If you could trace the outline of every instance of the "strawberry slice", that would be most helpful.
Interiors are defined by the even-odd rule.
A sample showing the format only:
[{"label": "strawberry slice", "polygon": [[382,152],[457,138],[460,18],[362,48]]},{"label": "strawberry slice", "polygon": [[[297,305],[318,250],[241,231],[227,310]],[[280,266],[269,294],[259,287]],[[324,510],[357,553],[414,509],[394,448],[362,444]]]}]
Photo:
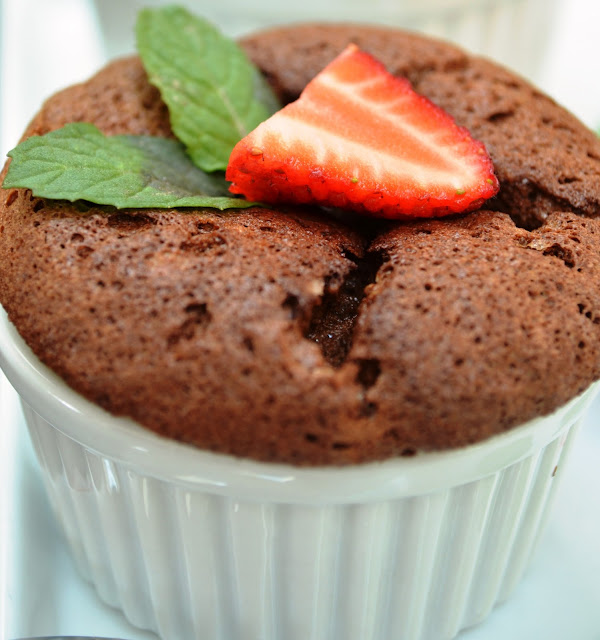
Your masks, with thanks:
[{"label": "strawberry slice", "polygon": [[466,129],[457,125],[449,114],[413,90],[408,80],[392,76],[380,62],[351,44],[308,84],[297,101],[289,104],[260,125],[234,146],[225,176],[232,184],[230,190],[249,199],[272,203],[310,203],[347,209],[386,218],[429,217],[473,210],[498,192],[498,184],[489,155],[481,142],[474,140]]}]

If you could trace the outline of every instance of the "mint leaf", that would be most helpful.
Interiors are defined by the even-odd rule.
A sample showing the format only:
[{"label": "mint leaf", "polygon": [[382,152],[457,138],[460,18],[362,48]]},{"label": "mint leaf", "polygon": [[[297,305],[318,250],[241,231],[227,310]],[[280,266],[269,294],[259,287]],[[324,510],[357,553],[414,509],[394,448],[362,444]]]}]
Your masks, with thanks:
[{"label": "mint leaf", "polygon": [[137,47],[151,83],[158,87],[169,110],[173,132],[184,143],[193,162],[207,172],[225,169],[233,146],[280,107],[269,86],[241,49],[209,23],[178,7],[166,7],[155,10],[145,9],[140,12],[136,27]]},{"label": "mint leaf", "polygon": [[150,208],[207,207],[221,209],[250,207],[254,203],[228,196],[228,184],[221,175],[206,175],[190,161],[182,145],[175,140],[153,137],[124,135],[107,137],[90,123],[74,123],[42,136],[34,136],[21,143],[7,155],[13,158],[3,184],[4,188],[30,188],[35,196],[73,201],[83,199],[97,204],[110,205],[120,208]]}]

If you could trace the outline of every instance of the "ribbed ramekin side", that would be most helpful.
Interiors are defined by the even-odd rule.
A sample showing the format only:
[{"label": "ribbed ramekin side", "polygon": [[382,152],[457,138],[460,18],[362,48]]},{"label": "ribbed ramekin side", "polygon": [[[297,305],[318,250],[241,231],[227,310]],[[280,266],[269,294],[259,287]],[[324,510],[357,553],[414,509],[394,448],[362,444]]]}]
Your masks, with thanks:
[{"label": "ribbed ramekin side", "polygon": [[101,594],[110,604],[114,604],[114,583],[108,565],[107,549],[100,529],[94,493],[84,450],[76,443],[53,428],[42,418],[24,404],[24,412],[37,456],[45,473],[44,478],[53,509],[56,514],[71,548],[76,562],[83,575],[93,582]]},{"label": "ribbed ramekin side", "polygon": [[[446,535],[444,544],[436,552],[446,566],[435,581],[432,599],[427,608],[439,613],[430,619],[429,627],[423,638],[453,638],[460,630],[482,621],[495,605],[508,597],[523,575],[541,531],[550,498],[556,488],[555,470],[558,464],[565,464],[569,447],[565,446],[572,438],[577,429],[568,427],[543,449],[484,479],[455,489],[455,503],[453,508],[454,518],[443,525]],[[455,538],[449,543],[451,530],[455,532]]]},{"label": "ribbed ramekin side", "polygon": [[171,640],[211,637],[217,640],[342,640],[356,636],[364,640],[450,640],[463,628],[483,619],[497,601],[507,596],[522,574],[539,531],[555,481],[554,472],[568,447],[567,423],[543,449],[481,479],[433,493],[357,504],[303,505],[244,500],[146,476],[91,451],[60,432],[27,407],[25,413],[53,506],[81,570],[95,585],[101,598],[121,608],[131,622]]},{"label": "ribbed ramekin side", "polygon": [[537,458],[537,464],[527,494],[527,503],[519,520],[512,553],[508,560],[497,600],[502,601],[509,597],[521,578],[533,553],[535,543],[538,539],[557,485],[557,471],[559,464],[562,468],[567,460],[571,444],[577,430],[577,423],[571,425],[571,429],[565,431],[540,452]]}]

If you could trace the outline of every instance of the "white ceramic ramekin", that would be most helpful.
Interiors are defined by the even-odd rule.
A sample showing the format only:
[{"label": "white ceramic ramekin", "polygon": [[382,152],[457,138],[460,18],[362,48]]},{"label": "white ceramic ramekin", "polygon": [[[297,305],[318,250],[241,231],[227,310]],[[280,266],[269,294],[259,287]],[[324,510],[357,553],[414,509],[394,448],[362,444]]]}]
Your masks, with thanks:
[{"label": "white ceramic ramekin", "polygon": [[[228,35],[237,36],[271,26],[301,22],[331,21],[340,22],[373,23],[416,31],[448,40],[475,53],[486,55],[536,81],[549,42],[556,13],[557,0],[327,0],[304,0],[300,2],[283,2],[279,0],[222,0],[210,3],[199,0],[179,0],[177,4],[183,5],[221,27]],[[164,0],[96,0],[95,5],[108,58],[133,50],[133,27],[137,13],[143,7],[153,7],[165,4]]]},{"label": "white ceramic ramekin", "polygon": [[555,483],[555,469],[563,462],[577,422],[598,388],[597,383],[549,417],[538,419],[488,441],[459,450],[344,468],[303,468],[254,462],[205,452],[158,437],[126,419],[115,418],[76,394],[33,356],[2,312],[0,319],[0,365],[22,399],[31,436],[45,476],[49,497],[81,572],[93,582],[103,600],[122,609],[133,624],[156,631],[166,640],[349,640],[443,640],[482,620],[496,603],[507,597],[523,573],[545,515]]}]

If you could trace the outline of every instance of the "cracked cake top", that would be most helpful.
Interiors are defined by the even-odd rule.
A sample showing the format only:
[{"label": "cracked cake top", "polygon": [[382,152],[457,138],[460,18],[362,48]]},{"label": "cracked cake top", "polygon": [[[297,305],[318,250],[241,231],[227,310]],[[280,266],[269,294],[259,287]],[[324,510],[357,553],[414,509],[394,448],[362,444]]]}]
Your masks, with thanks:
[{"label": "cracked cake top", "polygon": [[[500,193],[481,210],[440,220],[417,220],[413,222],[339,221],[317,208],[142,210],[118,211],[110,207],[35,198],[25,188],[0,191],[0,302],[35,353],[80,393],[116,415],[126,415],[158,433],[211,450],[263,460],[315,465],[356,463],[469,444],[555,410],[600,376],[600,181],[600,141],[571,115],[511,72],[440,42],[390,29],[372,27],[309,25],[271,30],[243,40],[242,45],[285,103],[296,98],[307,82],[351,41],[380,59],[391,72],[407,77],[419,91],[441,106],[488,147],[500,184]],[[70,122],[91,121],[104,132],[171,136],[168,112],[136,57],[112,63],[86,83],[64,90],[46,102],[25,135],[45,134]]]}]

